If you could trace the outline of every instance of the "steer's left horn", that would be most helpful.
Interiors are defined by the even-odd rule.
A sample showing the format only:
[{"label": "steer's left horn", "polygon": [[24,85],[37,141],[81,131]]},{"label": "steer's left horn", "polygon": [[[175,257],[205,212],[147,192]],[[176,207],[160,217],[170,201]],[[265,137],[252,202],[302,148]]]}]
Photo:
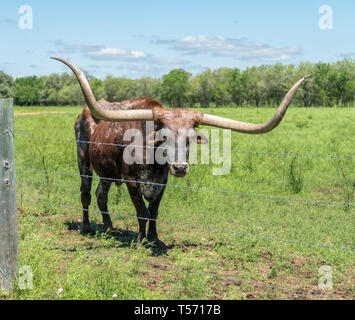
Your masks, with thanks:
[{"label": "steer's left horn", "polygon": [[136,121],[153,120],[153,115],[152,110],[148,109],[122,110],[117,111],[105,109],[97,102],[89,84],[84,74],[80,69],[70,62],[66,60],[59,58],[53,57],[51,58],[61,62],[68,66],[72,70],[76,77],[80,85],[86,102],[95,117],[99,119],[104,120],[116,122],[121,121]]},{"label": "steer's left horn", "polygon": [[203,114],[201,125],[205,125],[217,127],[231,130],[237,132],[251,134],[261,134],[266,133],[274,129],[281,121],[286,112],[289,105],[297,90],[306,79],[310,77],[310,75],[306,75],[306,76],[299,80],[289,91],[285,96],[273,117],[268,121],[262,124],[255,124],[242,122],[230,119],[208,114]]}]

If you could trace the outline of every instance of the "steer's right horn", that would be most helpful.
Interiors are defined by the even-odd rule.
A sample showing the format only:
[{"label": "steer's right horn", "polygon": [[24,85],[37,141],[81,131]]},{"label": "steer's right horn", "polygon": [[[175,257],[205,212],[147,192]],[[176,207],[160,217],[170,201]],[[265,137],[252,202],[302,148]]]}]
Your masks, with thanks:
[{"label": "steer's right horn", "polygon": [[118,112],[113,110],[109,110],[102,107],[98,104],[93,93],[89,84],[84,74],[80,69],[70,62],[66,60],[59,58],[53,57],[51,58],[61,62],[68,66],[72,70],[76,77],[80,85],[86,102],[95,117],[102,120],[118,122],[119,121],[136,121],[153,120],[153,112],[149,109],[120,110]]}]

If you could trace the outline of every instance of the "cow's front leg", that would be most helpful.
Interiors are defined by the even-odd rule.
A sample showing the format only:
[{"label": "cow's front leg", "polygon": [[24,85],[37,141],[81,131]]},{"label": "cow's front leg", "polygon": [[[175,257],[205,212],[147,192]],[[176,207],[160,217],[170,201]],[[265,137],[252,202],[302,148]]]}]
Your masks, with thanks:
[{"label": "cow's front leg", "polygon": [[152,220],[149,220],[148,235],[148,241],[154,242],[156,244],[160,246],[165,247],[165,245],[158,237],[156,227],[156,220],[158,216],[158,209],[165,190],[165,186],[159,195],[158,198],[151,202],[150,203],[148,208],[150,216],[148,217]]},{"label": "cow's front leg", "polygon": [[136,209],[139,227],[139,231],[137,239],[137,247],[139,246],[144,238],[146,238],[146,228],[147,218],[149,218],[149,212],[145,204],[141,193],[136,183],[131,182],[127,182],[129,183],[126,183],[131,199]]},{"label": "cow's front leg", "polygon": [[97,203],[102,215],[104,227],[105,232],[109,228],[113,229],[113,227],[111,219],[108,212],[107,202],[108,200],[108,193],[110,189],[111,183],[110,181],[105,181],[107,180],[100,179],[100,182],[96,191]]}]

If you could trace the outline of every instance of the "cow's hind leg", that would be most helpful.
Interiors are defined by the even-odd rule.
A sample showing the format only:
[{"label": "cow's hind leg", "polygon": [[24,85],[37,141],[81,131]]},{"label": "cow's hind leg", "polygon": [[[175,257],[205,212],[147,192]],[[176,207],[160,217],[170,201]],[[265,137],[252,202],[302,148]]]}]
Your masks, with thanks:
[{"label": "cow's hind leg", "polygon": [[108,212],[108,208],[107,204],[108,198],[108,193],[110,189],[112,183],[113,182],[102,179],[101,178],[98,187],[96,191],[97,203],[102,215],[104,227],[105,231],[110,228],[113,229],[112,221]]},{"label": "cow's hind leg", "polygon": [[[83,217],[82,224],[81,228],[83,233],[88,233],[90,229],[89,212],[89,206],[91,202],[91,195],[92,175],[92,171],[84,170],[83,169],[84,174],[85,175],[81,177],[81,199],[83,211]],[[81,169],[80,172],[82,172]]]},{"label": "cow's hind leg", "polygon": [[77,141],[77,157],[79,170],[81,178],[81,199],[83,211],[83,218],[81,228],[83,233],[87,233],[90,229],[89,212],[89,206],[91,202],[92,173],[89,157],[88,144],[88,138],[83,117],[79,116],[75,124],[75,130]]}]

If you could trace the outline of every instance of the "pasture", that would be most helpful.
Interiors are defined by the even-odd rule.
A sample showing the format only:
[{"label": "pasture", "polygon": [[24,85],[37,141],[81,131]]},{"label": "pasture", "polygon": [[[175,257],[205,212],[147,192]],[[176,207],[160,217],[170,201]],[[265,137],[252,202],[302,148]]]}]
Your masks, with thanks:
[{"label": "pasture", "polygon": [[[15,108],[15,112],[66,112],[62,114],[19,115],[15,117],[15,138],[18,209],[20,266],[29,265],[33,270],[33,289],[21,290],[16,283],[14,294],[0,298],[9,299],[280,299],[325,299],[321,296],[343,299],[354,299],[355,293],[354,241],[355,213],[354,201],[355,193],[355,158],[304,156],[309,154],[316,155],[354,156],[355,108],[295,108],[291,106],[280,126],[270,133],[263,135],[247,135],[232,133],[232,167],[230,175],[212,176],[212,165],[192,165],[190,175],[181,180],[170,176],[158,217],[158,235],[167,247],[166,251],[147,246],[135,247],[138,226],[134,208],[124,184],[120,189],[112,186],[109,196],[109,209],[115,230],[105,233],[102,228],[102,219],[96,204],[95,191],[98,180],[94,180],[90,215],[92,232],[86,236],[80,233],[81,218],[80,185],[76,160],[76,149],[73,124],[82,107],[48,108]],[[274,112],[274,108],[214,108],[203,111],[253,123],[265,122]],[[333,290],[321,290],[318,285],[319,268],[324,265],[331,266]],[[269,153],[297,153],[299,156],[267,154]],[[299,199],[319,201],[324,203],[305,202]],[[278,196],[273,199],[259,195]],[[266,154],[249,153],[244,151],[261,152]],[[233,192],[217,192],[225,189]]]}]

